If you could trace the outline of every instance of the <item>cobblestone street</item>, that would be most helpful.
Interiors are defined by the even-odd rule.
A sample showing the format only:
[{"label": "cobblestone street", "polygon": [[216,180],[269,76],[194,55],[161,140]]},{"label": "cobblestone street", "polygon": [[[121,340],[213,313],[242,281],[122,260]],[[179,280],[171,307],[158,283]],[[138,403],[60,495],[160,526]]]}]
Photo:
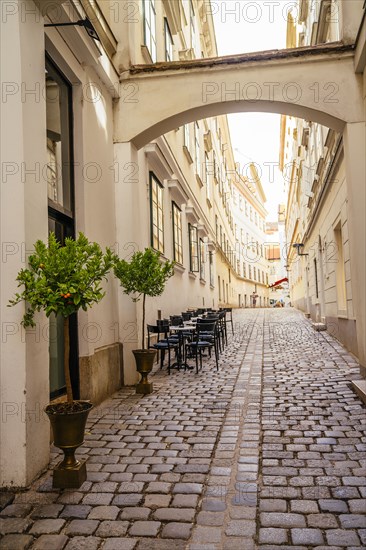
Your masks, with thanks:
[{"label": "cobblestone street", "polygon": [[[350,387],[350,380],[360,378],[357,361],[327,332],[315,332],[303,315],[291,309],[234,311],[235,334],[220,359],[218,373],[212,359],[206,360],[201,373],[157,370],[153,377],[154,393],[147,396],[136,395],[133,388],[124,388],[90,413],[85,443],[76,454],[88,456],[88,480],[77,491],[52,489],[51,470],[43,475],[28,491],[16,494],[1,512],[1,549],[68,550],[247,550],[304,549],[353,550],[366,547],[366,463],[365,408]],[[58,450],[53,450],[51,467],[59,460]]]}]

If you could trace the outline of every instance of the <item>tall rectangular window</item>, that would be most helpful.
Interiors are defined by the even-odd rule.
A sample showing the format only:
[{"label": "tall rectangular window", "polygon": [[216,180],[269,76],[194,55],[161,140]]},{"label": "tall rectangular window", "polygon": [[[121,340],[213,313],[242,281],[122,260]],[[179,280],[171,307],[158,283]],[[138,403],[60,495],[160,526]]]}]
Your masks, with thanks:
[{"label": "tall rectangular window", "polygon": [[211,184],[212,166],[210,166],[209,157],[209,155],[207,151],[205,153],[205,167],[206,187],[206,194],[207,198],[211,203],[212,197],[211,188]]},{"label": "tall rectangular window", "polygon": [[190,152],[191,143],[190,124],[185,124],[184,127],[184,145]]},{"label": "tall rectangular window", "polygon": [[214,278],[213,261],[213,253],[211,250],[209,253],[209,266],[210,284],[213,288],[214,286]]},{"label": "tall rectangular window", "polygon": [[173,61],[173,41],[171,33],[168,22],[166,18],[164,18],[164,24],[165,44],[165,60],[169,62]]},{"label": "tall rectangular window", "polygon": [[157,60],[156,37],[156,17],[155,0],[143,0],[143,13],[144,35],[144,43],[148,50],[154,64]]},{"label": "tall rectangular window", "polygon": [[173,201],[172,206],[173,228],[173,251],[174,261],[180,264],[183,264],[183,255],[182,232],[182,216],[181,211],[177,205]]},{"label": "tall rectangular window", "polygon": [[[72,86],[47,56],[46,60],[45,81],[46,125],[45,145],[47,149],[47,160],[46,173],[48,188],[48,229],[55,234],[58,241],[63,245],[66,237],[75,237],[74,175],[73,164],[72,93]],[[52,313],[49,318],[49,329],[50,333],[49,348],[49,372],[50,396],[53,398],[65,393],[64,360],[64,327],[63,318]],[[79,391],[79,373],[77,319],[77,315],[73,313],[70,317],[69,331],[70,345],[70,372],[74,396],[78,399]]]},{"label": "tall rectangular window", "polygon": [[196,173],[200,178],[202,181],[201,170],[201,155],[200,151],[199,132],[199,126],[197,122],[195,124],[195,157]]},{"label": "tall rectangular window", "polygon": [[163,225],[164,221],[163,214],[163,187],[153,173],[150,171],[150,199],[151,221],[151,246],[156,250],[164,253],[164,232]]},{"label": "tall rectangular window", "polygon": [[195,44],[196,40],[195,35],[195,14],[192,0],[190,0],[190,8],[189,12],[190,24],[190,42],[191,48],[195,49]]},{"label": "tall rectangular window", "polygon": [[196,227],[188,223],[189,237],[190,260],[190,272],[199,272],[199,260],[198,237],[198,231]]},{"label": "tall rectangular window", "polygon": [[199,247],[200,259],[199,263],[200,267],[200,279],[205,280],[205,244],[202,238],[199,241]]},{"label": "tall rectangular window", "polygon": [[346,293],[346,288],[345,269],[344,262],[343,239],[342,230],[340,221],[334,230],[335,242],[337,249],[336,279],[337,298],[338,306],[338,311],[344,314],[347,310]]},{"label": "tall rectangular window", "polygon": [[314,270],[315,284],[316,298],[319,298],[319,293],[318,278],[317,265],[317,261],[314,257]]}]

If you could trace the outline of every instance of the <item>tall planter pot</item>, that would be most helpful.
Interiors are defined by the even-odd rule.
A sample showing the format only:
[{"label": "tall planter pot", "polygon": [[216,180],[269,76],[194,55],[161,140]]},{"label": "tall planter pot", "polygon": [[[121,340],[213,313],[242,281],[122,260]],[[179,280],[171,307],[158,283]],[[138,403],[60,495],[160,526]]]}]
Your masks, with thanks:
[{"label": "tall planter pot", "polygon": [[86,467],[86,459],[76,460],[75,455],[76,449],[83,444],[85,431],[86,422],[93,405],[87,401],[75,401],[76,409],[79,405],[81,410],[76,410],[72,412],[64,412],[62,408],[64,404],[49,405],[44,409],[50,421],[53,433],[54,445],[59,448],[64,452],[64,459],[58,463],[53,473],[53,488],[78,488],[86,479],[87,474]]},{"label": "tall planter pot", "polygon": [[156,355],[156,350],[150,350],[152,349],[145,350],[142,349],[138,350],[132,350],[135,357],[137,371],[140,373],[142,378],[136,387],[136,393],[141,394],[148,394],[152,393],[153,389],[153,383],[148,381],[148,375],[152,370]]}]

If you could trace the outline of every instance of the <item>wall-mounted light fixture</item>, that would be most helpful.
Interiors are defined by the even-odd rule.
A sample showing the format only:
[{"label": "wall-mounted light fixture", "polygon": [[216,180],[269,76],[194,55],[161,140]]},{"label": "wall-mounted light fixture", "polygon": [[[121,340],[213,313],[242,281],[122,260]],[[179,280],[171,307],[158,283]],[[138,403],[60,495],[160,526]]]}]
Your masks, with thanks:
[{"label": "wall-mounted light fixture", "polygon": [[88,35],[92,38],[96,40],[100,41],[100,39],[94,27],[91,22],[88,18],[84,18],[86,19],[75,21],[77,22],[55,23],[45,24],[44,27],[55,27],[76,26],[80,26],[84,27]]},{"label": "wall-mounted light fixture", "polygon": [[304,244],[302,243],[295,243],[294,242],[293,247],[297,249],[298,256],[308,256],[308,254],[306,253],[302,253],[301,254],[300,249],[304,247]]}]

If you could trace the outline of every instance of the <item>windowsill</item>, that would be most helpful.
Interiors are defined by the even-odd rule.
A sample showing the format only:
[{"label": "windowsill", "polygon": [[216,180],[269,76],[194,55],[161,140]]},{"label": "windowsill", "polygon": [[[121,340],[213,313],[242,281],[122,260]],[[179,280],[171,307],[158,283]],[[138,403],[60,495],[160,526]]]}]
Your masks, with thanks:
[{"label": "windowsill", "polygon": [[347,311],[343,310],[338,310],[337,314],[337,318],[343,319],[347,319],[348,321],[348,316]]},{"label": "windowsill", "polygon": [[195,279],[197,278],[197,273],[190,271],[189,270],[189,274],[188,272],[190,278]]},{"label": "windowsill", "polygon": [[213,208],[211,207],[213,206],[210,198],[206,198],[206,202],[207,202],[209,208]]},{"label": "windowsill", "polygon": [[197,183],[201,186],[199,187],[203,187],[203,183],[201,177],[200,178],[199,174],[196,173],[196,177]]},{"label": "windowsill", "polygon": [[215,288],[216,287],[212,284],[210,284],[210,289],[214,290]]},{"label": "windowsill", "polygon": [[203,286],[204,285],[206,284],[206,280],[202,278],[200,278],[200,282]]},{"label": "windowsill", "polygon": [[178,263],[175,263],[174,268],[177,272],[181,273],[185,272],[186,269],[185,268],[182,264]]},{"label": "windowsill", "polygon": [[186,145],[183,145],[183,151],[189,163],[189,164],[193,164],[193,160],[188,148],[187,147]]}]

